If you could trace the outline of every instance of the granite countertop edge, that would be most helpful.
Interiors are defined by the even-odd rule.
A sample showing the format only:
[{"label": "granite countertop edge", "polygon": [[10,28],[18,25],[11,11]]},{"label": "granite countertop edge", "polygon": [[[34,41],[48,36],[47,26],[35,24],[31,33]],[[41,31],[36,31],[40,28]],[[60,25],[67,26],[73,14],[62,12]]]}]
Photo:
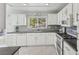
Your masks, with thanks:
[{"label": "granite countertop edge", "polygon": [[54,32],[57,33],[57,31],[49,31],[45,32],[7,32],[7,34],[19,33],[50,33]]}]

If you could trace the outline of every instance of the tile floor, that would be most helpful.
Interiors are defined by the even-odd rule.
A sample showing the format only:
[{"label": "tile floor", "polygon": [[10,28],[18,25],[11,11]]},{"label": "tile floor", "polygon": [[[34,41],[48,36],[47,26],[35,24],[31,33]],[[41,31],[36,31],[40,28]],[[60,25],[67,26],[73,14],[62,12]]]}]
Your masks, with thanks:
[{"label": "tile floor", "polygon": [[32,46],[28,47],[22,47],[14,54],[17,55],[19,54],[20,55],[56,55],[56,50],[54,46]]}]

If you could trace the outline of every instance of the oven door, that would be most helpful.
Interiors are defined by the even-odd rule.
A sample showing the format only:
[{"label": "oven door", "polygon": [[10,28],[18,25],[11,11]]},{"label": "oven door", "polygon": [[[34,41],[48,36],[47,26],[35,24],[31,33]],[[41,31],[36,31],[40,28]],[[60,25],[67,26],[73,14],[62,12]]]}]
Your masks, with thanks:
[{"label": "oven door", "polygon": [[57,52],[58,55],[62,55],[63,54],[62,51],[63,48],[62,47],[63,38],[62,38],[58,35],[57,36],[56,46]]},{"label": "oven door", "polygon": [[58,40],[56,43],[57,54],[60,55],[62,55],[62,49],[61,44]]}]

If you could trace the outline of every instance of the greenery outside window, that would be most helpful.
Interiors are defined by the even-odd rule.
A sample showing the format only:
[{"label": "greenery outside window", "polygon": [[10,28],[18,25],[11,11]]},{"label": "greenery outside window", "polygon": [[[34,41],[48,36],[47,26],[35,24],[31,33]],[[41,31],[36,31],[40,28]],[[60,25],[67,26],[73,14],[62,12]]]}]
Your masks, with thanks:
[{"label": "greenery outside window", "polygon": [[28,20],[29,20],[29,27],[32,28],[46,28],[47,26],[46,22],[47,24],[47,17],[45,16],[30,16]]}]

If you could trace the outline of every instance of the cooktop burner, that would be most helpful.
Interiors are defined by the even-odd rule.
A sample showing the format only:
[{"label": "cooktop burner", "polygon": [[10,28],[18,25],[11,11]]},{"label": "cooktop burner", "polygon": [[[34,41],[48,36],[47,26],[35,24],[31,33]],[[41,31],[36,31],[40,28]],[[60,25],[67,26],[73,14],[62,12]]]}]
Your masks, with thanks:
[{"label": "cooktop burner", "polygon": [[77,38],[68,34],[64,33],[58,33],[67,43],[68,41],[68,43],[71,47],[77,51]]},{"label": "cooktop burner", "polygon": [[74,37],[68,34],[64,33],[57,33],[65,39],[76,39],[76,37]]}]

